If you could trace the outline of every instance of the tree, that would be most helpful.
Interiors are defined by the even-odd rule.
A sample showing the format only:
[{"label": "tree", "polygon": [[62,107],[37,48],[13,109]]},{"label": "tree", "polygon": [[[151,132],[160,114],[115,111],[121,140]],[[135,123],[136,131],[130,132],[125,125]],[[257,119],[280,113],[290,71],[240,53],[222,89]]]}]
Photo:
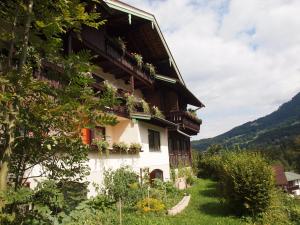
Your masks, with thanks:
[{"label": "tree", "polygon": [[[58,0],[54,1],[42,0],[5,0],[0,2],[0,132],[0,193],[6,192],[8,187],[17,190],[21,187],[28,177],[27,171],[37,165],[41,165],[43,169],[40,175],[49,177],[58,180],[65,180],[72,179],[79,180],[87,174],[87,169],[84,163],[87,158],[88,146],[83,146],[80,139],[80,129],[86,126],[97,125],[113,125],[117,123],[116,117],[104,112],[105,103],[109,101],[99,98],[99,93],[95,93],[90,86],[94,81],[91,76],[92,67],[91,60],[92,56],[90,52],[86,51],[77,52],[65,51],[64,41],[68,38],[70,31],[75,32],[80,36],[81,26],[90,26],[98,29],[104,22],[96,11],[97,1],[90,0],[83,3],[79,0]],[[6,202],[0,196],[0,213]]]}]

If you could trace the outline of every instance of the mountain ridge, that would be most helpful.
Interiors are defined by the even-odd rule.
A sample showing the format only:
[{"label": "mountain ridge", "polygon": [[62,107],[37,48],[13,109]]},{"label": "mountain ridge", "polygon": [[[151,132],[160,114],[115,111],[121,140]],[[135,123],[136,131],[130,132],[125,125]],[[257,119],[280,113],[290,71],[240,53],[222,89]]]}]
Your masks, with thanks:
[{"label": "mountain ridge", "polygon": [[232,129],[224,133],[212,138],[201,139],[197,141],[192,141],[192,148],[199,150],[206,150],[210,145],[214,144],[218,144],[222,145],[226,147],[231,147],[237,145],[241,147],[262,147],[268,145],[278,145],[282,139],[293,139],[295,136],[300,135],[300,92],[289,101],[283,104],[275,111],[267,115],[252,121],[247,122]]}]

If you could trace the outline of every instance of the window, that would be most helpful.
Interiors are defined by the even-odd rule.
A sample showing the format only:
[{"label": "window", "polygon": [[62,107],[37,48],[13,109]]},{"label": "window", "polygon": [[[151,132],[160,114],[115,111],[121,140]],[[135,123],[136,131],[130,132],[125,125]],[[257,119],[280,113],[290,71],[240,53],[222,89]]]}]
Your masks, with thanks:
[{"label": "window", "polygon": [[105,140],[105,127],[96,127],[92,130],[91,134],[92,138],[92,140]]},{"label": "window", "polygon": [[160,151],[160,133],[158,131],[150,130],[149,128],[148,132],[149,148],[150,151]]}]

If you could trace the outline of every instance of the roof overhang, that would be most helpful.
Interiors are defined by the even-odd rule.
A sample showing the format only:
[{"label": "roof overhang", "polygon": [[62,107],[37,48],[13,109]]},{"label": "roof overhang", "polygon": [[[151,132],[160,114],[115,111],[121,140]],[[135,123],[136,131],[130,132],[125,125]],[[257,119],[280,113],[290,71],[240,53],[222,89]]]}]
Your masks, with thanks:
[{"label": "roof overhang", "polygon": [[162,127],[166,127],[171,128],[169,127],[176,128],[177,126],[178,125],[174,123],[165,119],[150,115],[151,114],[138,113],[134,113],[129,116],[133,119],[141,120],[149,123],[152,124]]},{"label": "roof overhang", "polygon": [[177,91],[183,95],[186,99],[188,104],[198,107],[202,108],[206,106],[187,88],[187,87],[177,80],[161,75],[155,75],[155,79],[157,80],[160,85],[168,87]]},{"label": "roof overhang", "polygon": [[172,64],[174,68],[178,77],[178,78],[183,85],[185,85],[185,83],[178,68],[176,63],[170,50],[162,33],[160,28],[154,15],[144,11],[136,8],[125,3],[115,0],[103,0],[103,1],[109,8],[117,10],[126,13],[131,16],[132,15],[137,17],[142,18],[151,22],[153,30],[156,30],[167,53],[169,58],[169,62],[171,66]]}]

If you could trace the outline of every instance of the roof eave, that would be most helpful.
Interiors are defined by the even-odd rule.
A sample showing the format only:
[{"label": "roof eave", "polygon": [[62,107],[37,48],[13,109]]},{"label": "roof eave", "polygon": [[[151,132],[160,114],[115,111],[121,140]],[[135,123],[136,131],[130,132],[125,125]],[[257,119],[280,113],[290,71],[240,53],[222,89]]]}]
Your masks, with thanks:
[{"label": "roof eave", "polygon": [[156,19],[154,15],[144,11],[131,6],[125,3],[119,1],[111,0],[103,0],[109,7],[126,13],[145,19],[151,21],[156,29],[168,54],[170,60],[176,72],[181,83],[185,86],[185,83],[178,68],[173,56],[168,46],[159,26]]}]

